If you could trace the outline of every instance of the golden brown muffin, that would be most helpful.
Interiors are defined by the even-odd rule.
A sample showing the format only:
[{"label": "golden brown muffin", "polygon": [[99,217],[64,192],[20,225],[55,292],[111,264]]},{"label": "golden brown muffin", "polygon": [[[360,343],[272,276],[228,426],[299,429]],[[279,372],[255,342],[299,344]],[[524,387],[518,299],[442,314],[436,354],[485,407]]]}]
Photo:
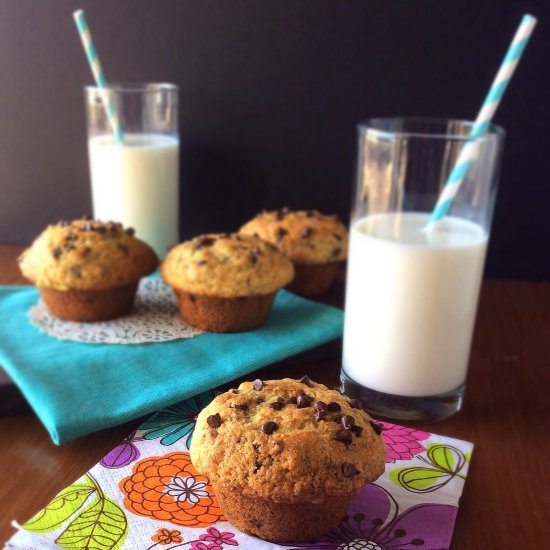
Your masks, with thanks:
[{"label": "golden brown muffin", "polygon": [[190,452],[195,468],[210,479],[225,514],[236,527],[247,533],[275,542],[308,540],[321,536],[337,525],[345,514],[353,498],[365,484],[374,481],[385,471],[385,450],[380,428],[363,409],[359,400],[351,400],[337,392],[304,377],[300,381],[289,379],[247,382],[215,398],[198,416]]},{"label": "golden brown muffin", "polygon": [[327,290],[331,285],[338,268],[338,264],[347,257],[348,241],[348,233],[346,227],[334,216],[325,215],[315,210],[299,211],[290,211],[287,207],[283,209],[269,212],[265,211],[259,214],[240,229],[241,234],[256,235],[273,244],[293,261],[296,269],[296,277],[288,288],[292,291],[305,296],[316,296]]},{"label": "golden brown muffin", "polygon": [[19,259],[22,274],[38,287],[45,302],[52,314],[63,319],[77,321],[95,321],[108,319],[124,315],[131,310],[139,279],[155,270],[158,264],[158,258],[150,246],[133,236],[134,231],[130,228],[124,230],[120,223],[81,219],[72,221],[61,221],[57,224],[48,226],[23,253]]},{"label": "golden brown muffin", "polygon": [[162,279],[174,289],[181,315],[186,322],[200,329],[218,332],[235,332],[249,330],[262,324],[267,319],[276,291],[291,281],[294,275],[293,263],[272,245],[256,237],[236,234],[225,233],[202,235],[174,247],[169,253],[161,265],[160,271]]}]

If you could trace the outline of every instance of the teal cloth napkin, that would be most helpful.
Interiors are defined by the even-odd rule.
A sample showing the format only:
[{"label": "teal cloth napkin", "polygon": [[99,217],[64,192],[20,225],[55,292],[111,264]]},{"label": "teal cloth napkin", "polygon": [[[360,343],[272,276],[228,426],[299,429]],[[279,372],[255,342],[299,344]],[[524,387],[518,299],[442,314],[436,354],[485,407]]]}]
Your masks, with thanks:
[{"label": "teal cloth napkin", "polygon": [[267,324],[253,331],[233,334],[206,333],[191,339],[149,344],[122,345],[110,344],[85,344],[58,340],[41,333],[29,320],[28,309],[40,299],[37,289],[27,286],[0,286],[0,363],[20,389],[49,432],[53,441],[59,444],[88,433],[116,425],[149,413],[230,381],[267,365],[317,346],[341,336],[344,317],[341,310],[302,299],[285,291],[279,291]]}]

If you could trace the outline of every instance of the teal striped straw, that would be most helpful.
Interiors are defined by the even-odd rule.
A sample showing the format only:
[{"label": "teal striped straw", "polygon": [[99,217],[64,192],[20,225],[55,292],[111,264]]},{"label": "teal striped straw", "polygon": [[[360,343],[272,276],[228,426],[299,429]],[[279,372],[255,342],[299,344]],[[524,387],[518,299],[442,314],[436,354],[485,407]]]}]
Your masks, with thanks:
[{"label": "teal striped straw", "polygon": [[[468,137],[476,138],[485,134],[497,109],[536,24],[537,19],[530,15],[524,15],[482,106]],[[443,218],[449,210],[461,184],[470,168],[477,154],[478,145],[475,140],[466,142],[460,153],[457,161],[439,197],[428,223],[428,227]]]},{"label": "teal striped straw", "polygon": [[77,10],[73,14],[82,43],[97,86],[102,92],[102,99],[105,106],[108,117],[113,130],[116,142],[122,145],[124,138],[118,117],[111,98],[108,94],[106,81],[92,38],[83,10]]}]

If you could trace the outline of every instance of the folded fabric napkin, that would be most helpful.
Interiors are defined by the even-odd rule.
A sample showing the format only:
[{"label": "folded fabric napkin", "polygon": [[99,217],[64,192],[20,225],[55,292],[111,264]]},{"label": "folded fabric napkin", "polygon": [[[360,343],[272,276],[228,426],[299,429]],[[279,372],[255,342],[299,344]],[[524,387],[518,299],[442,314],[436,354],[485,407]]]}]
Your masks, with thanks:
[{"label": "folded fabric napkin", "polygon": [[26,286],[0,286],[0,363],[23,393],[57,444],[88,433],[116,425],[149,413],[230,381],[267,365],[312,348],[341,336],[343,319],[341,310],[302,299],[286,291],[279,291],[267,324],[253,331],[233,334],[206,333],[191,339],[159,343],[129,345],[89,344],[57,340],[42,333],[29,322],[28,311],[39,299],[37,289]]},{"label": "folded fabric napkin", "polygon": [[[194,550],[227,550],[231,547],[262,550],[307,548],[320,550],[388,548],[393,550],[417,548],[428,550],[443,550],[449,547],[473,447],[470,443],[384,422],[383,435],[388,454],[385,474],[374,483],[364,487],[354,500],[347,515],[337,528],[315,542],[278,545],[244,534],[228,523],[212,500],[212,487],[197,479],[188,452],[196,415],[214,397],[214,392],[207,392],[197,397],[160,411],[142,425],[81,478],[58,494],[46,507],[25,523],[7,544],[6,548],[45,549],[55,547],[142,550],[184,548]],[[173,503],[167,503],[167,494],[173,498]]]}]

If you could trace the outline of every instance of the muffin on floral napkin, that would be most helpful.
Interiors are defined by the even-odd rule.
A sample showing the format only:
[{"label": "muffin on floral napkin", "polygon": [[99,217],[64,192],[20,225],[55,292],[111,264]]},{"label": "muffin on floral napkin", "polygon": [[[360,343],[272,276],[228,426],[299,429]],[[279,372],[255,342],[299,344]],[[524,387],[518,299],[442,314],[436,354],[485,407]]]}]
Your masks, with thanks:
[{"label": "muffin on floral napkin", "polygon": [[307,376],[299,380],[285,379],[242,383],[239,387],[217,396],[198,416],[190,450],[192,463],[199,472],[210,479],[223,511],[231,523],[244,532],[274,542],[304,541],[320,537],[338,524],[345,515],[353,498],[364,485],[375,480],[384,472],[386,454],[380,428],[362,408],[362,404],[311,380]]},{"label": "muffin on floral napkin", "polygon": [[294,269],[291,261],[272,245],[257,237],[232,233],[202,235],[173,247],[161,265],[160,272],[163,280],[171,286],[177,299],[181,316],[188,324],[203,330],[217,332],[237,332],[250,330],[259,326],[267,320],[277,290],[290,282],[294,276]]},{"label": "muffin on floral napkin", "polygon": [[292,283],[288,286],[289,290],[306,297],[316,296],[326,291],[332,284],[340,262],[346,259],[348,247],[348,231],[336,216],[322,214],[316,210],[292,211],[287,208],[275,211],[264,211],[241,227],[240,234],[255,235],[273,244],[293,261],[296,271],[296,275]]},{"label": "muffin on floral napkin", "polygon": [[72,221],[63,221],[47,227],[23,253],[18,260],[22,274],[37,286],[45,303],[52,315],[65,320],[84,322],[100,321],[122,316],[131,312],[139,280],[154,271],[158,265],[158,258],[150,246],[136,237],[132,228],[124,229],[121,223],[98,221],[85,218]]}]

